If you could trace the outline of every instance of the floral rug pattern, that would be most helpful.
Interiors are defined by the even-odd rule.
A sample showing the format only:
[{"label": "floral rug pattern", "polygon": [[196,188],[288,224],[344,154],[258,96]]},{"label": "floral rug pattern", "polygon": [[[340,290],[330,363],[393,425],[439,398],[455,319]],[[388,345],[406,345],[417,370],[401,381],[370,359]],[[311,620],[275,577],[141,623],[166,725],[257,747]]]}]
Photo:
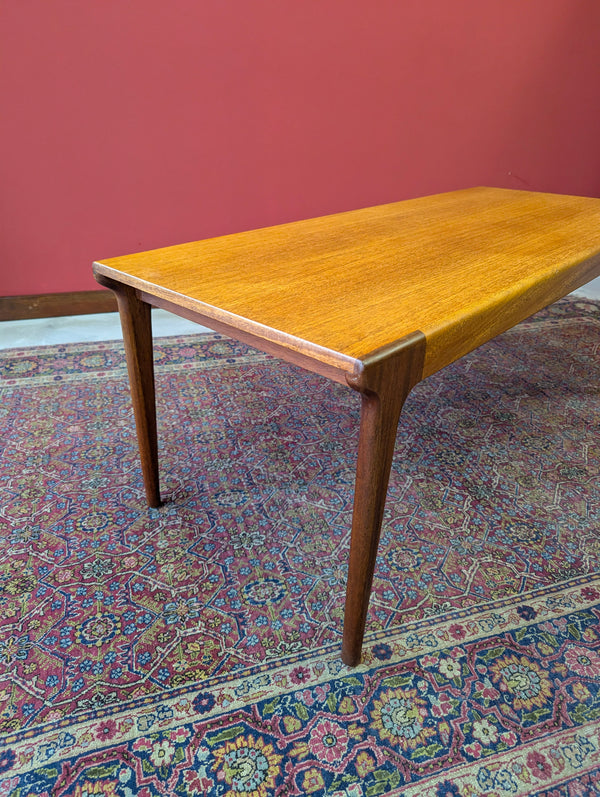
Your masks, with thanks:
[{"label": "floral rug pattern", "polygon": [[122,350],[118,343],[58,346],[0,352],[0,795],[288,795],[580,795],[600,793],[600,587],[598,367],[600,308],[592,301],[568,299],[557,304],[421,384],[408,399],[400,426],[361,667],[348,670],[339,659],[359,403],[355,393],[215,334],[158,340],[155,347],[163,508],[149,511],[144,502]]}]

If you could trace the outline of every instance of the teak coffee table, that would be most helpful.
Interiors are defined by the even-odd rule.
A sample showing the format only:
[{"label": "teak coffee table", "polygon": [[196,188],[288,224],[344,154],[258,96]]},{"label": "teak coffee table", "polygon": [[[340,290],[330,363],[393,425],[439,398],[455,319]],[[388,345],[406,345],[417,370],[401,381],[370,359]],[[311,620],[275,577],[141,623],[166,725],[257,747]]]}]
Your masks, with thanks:
[{"label": "teak coffee table", "polygon": [[418,382],[600,274],[600,199],[487,188],[475,188],[354,211],[104,260],[93,265],[97,281],[115,292],[120,311],[146,494],[150,507],[160,505],[150,305],[161,307],[351,387],[362,395],[361,417],[341,659],[351,667],[359,661],[398,422],[405,397]]}]

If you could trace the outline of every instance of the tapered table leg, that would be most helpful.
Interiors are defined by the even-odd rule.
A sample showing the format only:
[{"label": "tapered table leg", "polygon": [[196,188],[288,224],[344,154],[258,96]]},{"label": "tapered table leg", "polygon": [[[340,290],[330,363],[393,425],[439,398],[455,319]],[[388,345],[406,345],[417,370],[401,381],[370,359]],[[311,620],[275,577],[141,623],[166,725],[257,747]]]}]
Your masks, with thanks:
[{"label": "tapered table leg", "polygon": [[348,574],[342,647],[342,660],[351,667],[359,663],[371,590],[398,424],[403,404],[410,391],[420,379],[424,354],[424,338],[418,333],[406,340],[373,354],[364,360],[362,371],[348,380],[350,386],[362,393],[361,417]]},{"label": "tapered table leg", "polygon": [[151,306],[138,298],[135,289],[116,283],[104,277],[98,281],[110,288],[116,294],[123,334],[127,365],[143,476],[147,502],[150,507],[160,506],[157,430],[151,320]]}]

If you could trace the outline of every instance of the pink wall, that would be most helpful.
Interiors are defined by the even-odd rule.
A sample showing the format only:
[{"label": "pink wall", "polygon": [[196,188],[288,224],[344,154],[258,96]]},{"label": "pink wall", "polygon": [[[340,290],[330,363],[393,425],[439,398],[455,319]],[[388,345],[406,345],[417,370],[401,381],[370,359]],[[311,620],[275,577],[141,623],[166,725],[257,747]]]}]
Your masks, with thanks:
[{"label": "pink wall", "polygon": [[600,195],[600,3],[595,0],[245,0],[16,0],[2,3],[0,27],[0,124],[2,207],[0,214],[0,296],[92,289],[91,260],[132,251],[475,184]]}]

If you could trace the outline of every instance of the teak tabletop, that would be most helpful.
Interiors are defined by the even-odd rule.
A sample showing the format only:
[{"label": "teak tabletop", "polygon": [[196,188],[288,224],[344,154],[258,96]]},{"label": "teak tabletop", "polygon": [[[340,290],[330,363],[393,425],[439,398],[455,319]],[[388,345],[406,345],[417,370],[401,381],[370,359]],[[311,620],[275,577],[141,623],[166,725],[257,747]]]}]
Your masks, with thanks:
[{"label": "teak tabletop", "polygon": [[600,199],[489,188],[474,188],[344,213],[103,260],[94,264],[95,279],[115,292],[119,303],[146,491],[150,505],[159,506],[158,471],[150,306],[160,306],[348,385],[363,394],[342,652],[346,664],[358,664],[361,648],[398,421],[405,397],[419,381],[600,274]]}]

